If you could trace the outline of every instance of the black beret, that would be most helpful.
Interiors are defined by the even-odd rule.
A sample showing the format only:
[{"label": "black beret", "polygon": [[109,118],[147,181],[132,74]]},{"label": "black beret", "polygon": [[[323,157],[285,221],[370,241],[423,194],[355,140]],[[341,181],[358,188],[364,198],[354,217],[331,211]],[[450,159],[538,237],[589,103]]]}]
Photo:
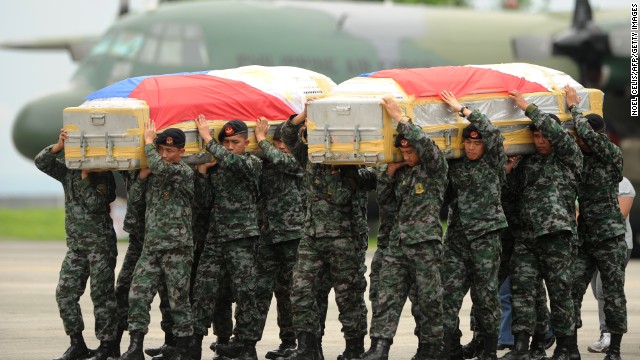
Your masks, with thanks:
[{"label": "black beret", "polygon": [[273,140],[282,140],[282,129],[284,125],[284,123],[280,123],[280,124],[276,126],[274,131]]},{"label": "black beret", "polygon": [[465,139],[482,139],[482,136],[475,126],[475,125],[471,124],[469,125],[463,129],[462,136]]},{"label": "black beret", "polygon": [[185,134],[182,130],[175,128],[168,128],[161,133],[157,136],[155,141],[157,145],[161,145],[172,146],[179,148],[183,148],[185,144],[186,139]]},{"label": "black beret", "polygon": [[[562,124],[558,116],[552,113],[548,113],[547,115],[554,120],[557,124],[562,125]],[[530,124],[528,128],[532,131],[537,131],[539,130],[534,124]]]},{"label": "black beret", "polygon": [[404,147],[402,148],[412,147],[413,145],[408,139],[407,140],[403,134],[398,134],[396,137],[394,145],[397,148]]},{"label": "black beret", "polygon": [[592,113],[585,116],[589,124],[595,132],[604,132],[606,129],[606,125],[603,118],[599,115],[594,113]]},{"label": "black beret", "polygon": [[245,122],[238,120],[231,120],[226,123],[222,128],[222,129],[218,135],[218,139],[221,143],[225,137],[229,136],[233,136],[239,134],[248,133],[248,128]]}]

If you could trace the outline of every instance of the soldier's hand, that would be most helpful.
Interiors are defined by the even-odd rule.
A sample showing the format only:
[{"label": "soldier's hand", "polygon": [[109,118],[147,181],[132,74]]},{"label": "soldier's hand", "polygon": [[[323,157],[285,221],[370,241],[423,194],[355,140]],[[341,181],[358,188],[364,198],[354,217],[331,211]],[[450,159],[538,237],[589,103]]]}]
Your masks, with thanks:
[{"label": "soldier's hand", "polygon": [[388,113],[391,118],[396,121],[399,122],[401,121],[404,115],[399,105],[393,98],[389,97],[384,97],[381,102],[383,106]]},{"label": "soldier's hand", "polygon": [[155,121],[153,120],[148,120],[145,124],[144,134],[143,135],[145,143],[146,144],[153,144],[154,141],[156,137],[156,130]]},{"label": "soldier's hand", "polygon": [[216,159],[214,158],[209,162],[201,164],[197,164],[196,167],[199,173],[203,174],[203,175],[207,173],[208,169],[216,165],[217,163]]},{"label": "soldier's hand", "polygon": [[305,104],[305,106],[302,112],[301,113],[296,115],[291,121],[292,124],[295,125],[299,125],[305,122],[307,118],[307,108],[310,101],[315,100],[313,99],[309,99]]},{"label": "soldier's hand", "polygon": [[83,180],[88,178],[89,176],[90,171],[88,170],[82,170],[81,173],[81,179],[83,179]]},{"label": "soldier's hand", "polygon": [[264,117],[262,117],[257,120],[255,131],[256,141],[259,142],[264,139],[265,139],[269,128],[269,125],[268,120]]},{"label": "soldier's hand", "polygon": [[580,99],[577,94],[576,89],[568,85],[567,84],[564,88],[566,99],[567,106],[570,108],[574,105],[576,105],[579,103]]},{"label": "soldier's hand", "polygon": [[515,101],[516,106],[518,106],[521,110],[525,111],[529,104],[520,93],[516,90],[513,90],[509,92],[509,97]]},{"label": "soldier's hand", "polygon": [[147,168],[141,168],[139,174],[139,178],[143,180],[147,178],[151,173],[151,172],[150,168],[146,167]]},{"label": "soldier's hand", "polygon": [[204,141],[206,143],[207,143],[212,140],[212,138],[209,127],[203,114],[200,114],[195,120],[195,121],[199,134]]},{"label": "soldier's hand", "polygon": [[508,160],[506,165],[506,169],[505,170],[508,175],[523,157],[520,155],[510,155],[512,156],[508,156]]},{"label": "soldier's hand", "polygon": [[387,174],[389,177],[393,177],[394,176],[396,171],[401,168],[407,165],[407,163],[403,161],[404,162],[397,162],[389,163],[387,166]]},{"label": "soldier's hand", "polygon": [[50,152],[54,154],[60,152],[63,148],[64,150],[65,142],[68,138],[68,134],[66,130],[61,128],[57,143],[51,148]]},{"label": "soldier's hand", "polygon": [[454,111],[458,112],[461,110],[462,106],[458,101],[453,93],[449,91],[445,90],[441,92],[440,96],[444,102],[448,104]]}]

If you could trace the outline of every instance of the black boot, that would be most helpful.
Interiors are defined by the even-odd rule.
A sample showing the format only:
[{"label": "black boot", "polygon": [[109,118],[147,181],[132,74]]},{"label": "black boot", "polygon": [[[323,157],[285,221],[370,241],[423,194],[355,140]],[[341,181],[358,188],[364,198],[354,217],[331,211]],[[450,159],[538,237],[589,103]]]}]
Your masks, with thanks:
[{"label": "black boot", "polygon": [[194,333],[189,339],[188,348],[188,352],[191,358],[194,359],[201,359],[202,353],[202,343],[203,335]]},{"label": "black boot", "polygon": [[143,350],[144,334],[138,331],[130,332],[130,343],[128,349],[118,360],[145,360]]},{"label": "black boot", "polygon": [[514,345],[514,349],[508,352],[502,357],[499,359],[504,360],[530,360],[529,353],[529,335],[525,333],[516,333],[515,336]]},{"label": "black boot", "polygon": [[90,353],[84,341],[82,333],[70,335],[70,346],[61,357],[54,359],[57,360],[69,360],[84,359],[90,356]]},{"label": "black boot", "polygon": [[215,352],[218,344],[228,344],[231,338],[227,337],[218,336],[216,340],[216,342],[211,343],[210,348],[211,350]]},{"label": "black boot", "polygon": [[581,360],[581,356],[579,350],[577,342],[577,328],[573,336],[568,337],[566,346],[567,346],[568,359],[571,360]]},{"label": "black boot", "polygon": [[621,353],[620,351],[622,335],[621,333],[611,333],[611,341],[605,357],[604,360],[620,360],[621,358]]},{"label": "black boot", "polygon": [[530,348],[529,352],[530,360],[540,360],[546,357],[545,345],[545,341],[546,333],[534,333],[534,334],[531,340]]},{"label": "black boot", "polygon": [[497,347],[498,335],[484,335],[483,340],[483,349],[481,353],[478,357],[473,358],[473,360],[497,360]]},{"label": "black boot", "polygon": [[[191,360],[191,357],[189,353],[191,338],[189,335],[184,337],[178,337],[175,339],[176,341],[175,351],[170,359],[173,360]],[[169,359],[167,356],[165,359]]]},{"label": "black boot", "polygon": [[106,360],[112,357],[116,358],[120,356],[119,350],[119,346],[117,344],[115,340],[111,341],[101,341],[100,344],[93,357],[90,358],[90,360]]},{"label": "black boot", "polygon": [[[148,348],[144,350],[145,351],[143,352],[152,357],[156,357],[161,355],[167,350],[167,346],[171,348],[171,352],[176,345],[176,340],[172,333],[170,332],[165,332],[165,337],[164,344],[161,346],[157,348]],[[171,357],[165,357],[168,359]]]},{"label": "black boot", "polygon": [[312,333],[301,332],[298,336],[298,346],[296,350],[288,356],[284,358],[279,357],[275,360],[320,360],[320,354],[318,348],[318,340]]},{"label": "black boot", "polygon": [[474,357],[479,356],[482,350],[483,346],[483,341],[482,339],[483,335],[479,332],[474,332],[472,340],[467,344],[462,347],[462,351],[464,359],[470,359]]},{"label": "black boot", "polygon": [[346,344],[345,349],[342,355],[342,360],[353,360],[360,359],[361,355],[365,352],[364,347],[364,336],[360,337],[351,339],[346,339]]},{"label": "black boot", "polygon": [[[463,351],[463,347],[460,342],[462,334],[460,330],[456,329],[450,338],[449,349],[449,355],[448,360],[464,360]],[[447,344],[443,344],[443,346],[445,345]],[[445,350],[443,347],[443,351]],[[447,358],[442,358],[445,359]]]},{"label": "black boot", "polygon": [[258,360],[256,349],[256,342],[254,341],[244,342],[244,346],[240,354],[236,357],[232,359],[234,360]]},{"label": "black boot", "polygon": [[553,353],[552,357],[546,359],[555,360],[569,360],[569,356],[568,345],[570,341],[570,337],[566,336],[557,336],[556,339],[557,343]]},{"label": "black boot", "polygon": [[412,359],[419,360],[437,360],[440,350],[440,346],[431,345],[426,343],[419,343],[418,351]]},{"label": "black boot", "polygon": [[[218,354],[230,358],[237,358],[245,349],[247,342],[243,341],[231,341],[226,344],[217,344],[216,349],[216,354]],[[255,341],[254,346],[255,348]]]},{"label": "black boot", "polygon": [[281,343],[277,349],[271,350],[266,353],[265,358],[274,360],[275,359],[279,357],[283,357],[285,356],[285,352],[288,348],[292,350],[296,348],[296,343],[295,339],[291,340],[292,339],[283,339]]},{"label": "black boot", "polygon": [[390,348],[390,343],[389,339],[377,338],[371,338],[371,346],[369,350],[362,355],[362,360],[388,360],[388,356]]}]

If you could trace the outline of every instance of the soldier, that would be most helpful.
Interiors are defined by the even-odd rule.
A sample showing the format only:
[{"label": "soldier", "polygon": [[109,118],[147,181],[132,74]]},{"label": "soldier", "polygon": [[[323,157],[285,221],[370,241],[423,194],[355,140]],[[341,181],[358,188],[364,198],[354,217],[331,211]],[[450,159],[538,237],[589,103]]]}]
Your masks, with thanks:
[{"label": "soldier", "polygon": [[260,260],[257,265],[258,283],[256,298],[260,315],[260,331],[263,332],[272,297],[275,293],[277,304],[277,321],[280,331],[281,345],[276,349],[268,352],[265,357],[272,360],[283,356],[286,349],[295,349],[295,334],[292,323],[291,296],[292,273],[296,260],[299,240],[303,235],[303,226],[302,179],[303,171],[301,166],[291,154],[282,140],[282,123],[276,127],[273,137],[273,144],[265,139],[270,123],[264,118],[260,118],[255,129],[256,140],[264,155],[263,168],[260,185],[259,220],[261,236],[257,255]]},{"label": "soldier", "polygon": [[[572,291],[576,314],[576,330],[582,326],[580,310],[584,294],[596,268],[600,272],[605,298],[604,310],[607,328],[611,334],[611,339],[605,360],[621,359],[620,346],[623,334],[627,332],[626,300],[624,288],[627,247],[625,240],[626,225],[618,204],[617,195],[618,185],[622,179],[623,157],[619,148],[610,141],[605,131],[605,123],[601,116],[594,114],[583,115],[578,105],[579,99],[575,89],[565,85],[566,101],[574,121],[577,134],[576,141],[583,155],[583,172],[578,188],[579,209],[578,226],[579,241],[578,254],[575,267],[576,280]],[[570,349],[572,355],[579,353],[575,334]]]},{"label": "soldier", "polygon": [[443,335],[442,318],[442,302],[443,290],[441,285],[440,270],[442,263],[442,228],[439,217],[447,182],[446,176],[448,167],[444,156],[434,142],[426,136],[420,127],[412,123],[410,118],[404,116],[398,104],[391,98],[383,98],[383,105],[391,118],[398,122],[395,146],[401,150],[404,159],[404,163],[392,163],[388,165],[385,182],[394,182],[394,198],[398,205],[397,220],[392,228],[387,247],[384,251],[379,277],[378,314],[372,320],[370,331],[372,340],[371,348],[362,356],[364,360],[387,360],[391,342],[396,332],[402,308],[412,286],[416,287],[417,298],[419,305],[419,347],[414,359],[419,360],[436,358],[441,347]]},{"label": "soldier", "polygon": [[205,172],[199,172],[198,178],[208,190],[198,200],[211,204],[210,225],[197,273],[194,294],[194,307],[195,316],[193,341],[191,345],[191,358],[201,358],[202,337],[206,335],[211,324],[211,308],[214,306],[224,268],[230,274],[231,287],[236,304],[236,341],[225,344],[217,344],[215,352],[228,358],[257,359],[255,346],[260,337],[256,303],[253,295],[257,287],[255,273],[255,251],[259,233],[257,218],[257,205],[259,190],[259,181],[262,165],[260,159],[244,151],[249,143],[247,126],[243,121],[233,120],[226,123],[218,136],[220,144],[213,140],[204,115],[199,115],[196,121],[199,133],[217,163]]},{"label": "soldier", "polygon": [[115,198],[115,182],[111,172],[96,172],[68,170],[63,159],[57,156],[62,153],[69,134],[62,128],[56,144],[46,147],[35,158],[35,165],[42,171],[62,183],[65,199],[65,224],[67,251],[61,267],[59,281],[56,291],[56,299],[66,334],[71,337],[70,346],[58,360],[68,360],[83,359],[90,356],[82,335],[84,327],[79,300],[85,289],[87,281],[91,277],[90,285],[91,297],[94,307],[96,337],[101,341],[93,359],[103,360],[119,354],[119,349],[116,339],[116,304],[114,292],[115,269],[117,253],[115,232],[113,228],[109,205]]},{"label": "soldier", "polygon": [[572,262],[573,238],[576,233],[575,208],[576,188],[582,167],[582,155],[571,137],[553,117],[540,111],[536,105],[528,103],[518,91],[512,91],[508,94],[533,122],[530,126],[533,136],[536,154],[525,156],[518,165],[515,174],[521,194],[520,198],[521,218],[524,228],[522,237],[516,239],[512,261],[511,296],[513,311],[512,330],[515,336],[514,350],[502,359],[516,360],[529,358],[529,337],[534,333],[536,324],[535,283],[541,275],[544,280],[549,294],[551,305],[551,322],[558,342],[552,359],[562,358],[567,355],[568,343],[574,332],[573,302],[571,298]]},{"label": "soldier", "polygon": [[176,345],[172,360],[188,360],[188,348],[189,338],[193,332],[193,322],[189,297],[190,275],[193,259],[192,216],[192,204],[194,197],[194,181],[192,169],[181,160],[181,156],[184,152],[185,136],[182,130],[170,128],[165,130],[156,137],[155,121],[148,121],[145,125],[144,135],[145,149],[149,170],[141,170],[139,177],[146,185],[143,194],[132,195],[132,201],[136,201],[136,197],[143,197],[146,204],[144,248],[135,269],[129,295],[129,330],[131,341],[128,350],[119,359],[124,360],[144,360],[143,344],[150,320],[149,308],[156,293],[165,285],[172,318],[172,331],[176,341]]},{"label": "soldier", "polygon": [[304,170],[304,185],[307,197],[306,203],[305,236],[299,243],[298,256],[293,275],[292,303],[294,327],[297,333],[298,347],[286,360],[317,359],[321,356],[318,346],[321,330],[317,300],[317,280],[323,270],[328,269],[340,313],[339,318],[343,326],[346,348],[342,355],[344,360],[359,358],[366,332],[366,308],[361,287],[363,274],[360,267],[361,245],[354,235],[354,197],[359,186],[370,180],[370,172],[361,172],[353,167],[344,168],[327,165],[311,163],[308,158],[307,145],[301,140],[299,132],[306,119],[306,109],[298,115],[292,115],[282,129],[284,142]]},{"label": "soldier", "polygon": [[448,225],[445,240],[445,251],[443,273],[448,275],[443,279],[444,348],[446,357],[451,335],[456,329],[456,323],[464,296],[471,289],[477,335],[483,342],[482,354],[477,359],[495,359],[500,317],[500,307],[498,297],[498,274],[501,250],[500,231],[508,226],[501,203],[501,188],[505,181],[505,168],[507,160],[503,145],[504,139],[497,127],[492,124],[488,118],[477,110],[472,111],[459,103],[450,91],[442,91],[441,98],[463,117],[471,123],[462,131],[464,158],[449,161],[448,185],[444,203],[449,205]]}]

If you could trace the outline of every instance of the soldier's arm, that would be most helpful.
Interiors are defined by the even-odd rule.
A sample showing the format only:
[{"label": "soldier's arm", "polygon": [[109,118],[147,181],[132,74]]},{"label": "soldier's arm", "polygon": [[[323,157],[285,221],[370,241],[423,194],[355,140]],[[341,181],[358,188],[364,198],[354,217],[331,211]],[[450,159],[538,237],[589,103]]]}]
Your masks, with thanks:
[{"label": "soldier's arm", "polygon": [[302,171],[300,164],[293,155],[285,153],[279,150],[271,143],[267,140],[263,138],[258,144],[265,156],[269,161],[277,166],[284,172],[293,175],[300,175]]},{"label": "soldier's arm", "polygon": [[200,209],[206,209],[210,207],[213,201],[213,195],[206,168],[196,170],[194,173],[194,193],[199,195],[195,197],[194,206]]},{"label": "soldier's arm", "polygon": [[486,147],[485,156],[494,167],[504,168],[506,165],[507,159],[503,144],[504,138],[498,128],[483,114],[477,110],[473,110],[467,118],[471,124],[473,124],[478,130],[481,135]]},{"label": "soldier's arm", "polygon": [[115,200],[115,181],[114,181],[112,172],[105,172],[101,173],[94,173],[81,180],[80,191],[84,203],[91,212],[97,212],[104,211],[113,200]]},{"label": "soldier's arm", "polygon": [[395,185],[396,181],[394,176],[389,176],[387,173],[387,164],[377,167],[377,184],[376,189],[377,201],[381,209],[382,208],[395,210],[396,206],[395,191]]},{"label": "soldier's arm", "polygon": [[52,153],[51,150],[55,145],[50,145],[42,150],[39,154],[35,157],[34,162],[37,168],[46,174],[61,182],[62,182],[64,178],[67,173],[68,169],[64,163],[63,158],[59,158],[58,155],[63,153]]},{"label": "soldier's arm", "polygon": [[256,164],[247,157],[248,156],[235,154],[229,151],[223,146],[219,144],[212,139],[207,143],[206,148],[212,155],[220,165],[233,171],[239,175],[248,178],[253,178],[257,172],[258,175],[261,169],[256,169]]},{"label": "soldier's arm", "polygon": [[447,165],[443,154],[433,140],[428,137],[420,127],[410,122],[404,123],[399,121],[397,128],[397,132],[404,135],[411,143],[415,144],[416,151],[421,160],[422,166],[430,171],[437,172],[447,171]]},{"label": "soldier's arm", "polygon": [[170,163],[163,161],[156,148],[153,144],[146,144],[144,148],[147,159],[148,166],[152,174],[173,175],[179,175],[183,173],[183,168],[179,165]]},{"label": "soldier's arm", "polygon": [[576,142],[568,132],[559,124],[547,114],[539,110],[535,104],[531,104],[526,107],[525,115],[531,119],[536,127],[541,130],[542,133],[551,144],[554,152],[564,163],[576,165],[580,169],[582,166],[582,154]]},{"label": "soldier's arm", "polygon": [[611,142],[606,134],[594,131],[581,111],[577,106],[573,106],[571,112],[575,124],[577,135],[582,138],[592,151],[591,155],[601,160],[602,162],[615,164],[619,171],[622,172],[622,154],[620,149],[616,145]]},{"label": "soldier's arm", "polygon": [[138,176],[132,181],[129,189],[127,202],[133,206],[137,207],[145,205],[145,195],[147,184],[148,177],[140,178],[142,177]]},{"label": "soldier's arm", "polygon": [[298,115],[291,115],[288,121],[283,125],[282,130],[282,137],[284,142],[289,149],[291,153],[301,166],[306,166],[308,159],[308,145],[301,140],[300,135],[300,131],[303,125],[304,124],[297,124],[293,122]]}]

